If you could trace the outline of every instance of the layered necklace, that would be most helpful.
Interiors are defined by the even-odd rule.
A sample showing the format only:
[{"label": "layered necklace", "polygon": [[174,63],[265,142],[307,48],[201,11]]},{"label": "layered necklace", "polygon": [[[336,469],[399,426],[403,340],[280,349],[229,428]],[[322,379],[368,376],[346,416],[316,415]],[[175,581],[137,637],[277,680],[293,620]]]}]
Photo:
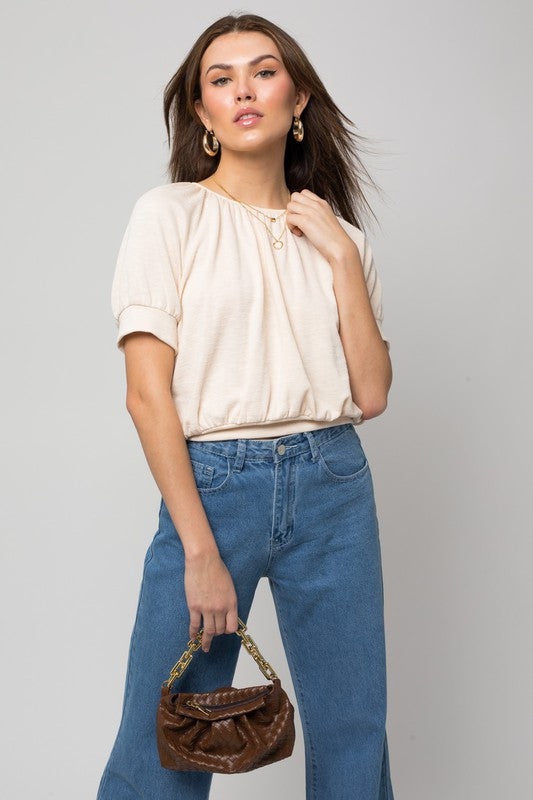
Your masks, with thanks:
[{"label": "layered necklace", "polygon": [[[260,221],[266,228],[273,240],[273,247],[276,249],[281,249],[283,245],[281,238],[286,229],[287,226],[286,217],[283,228],[279,237],[276,236],[265,220],[271,223],[275,223],[284,215],[286,215],[286,209],[277,216],[273,216],[266,214],[258,208],[236,198],[224,187],[213,178],[211,178],[213,182],[226,192],[230,197],[240,203],[246,210]],[[287,203],[290,199],[290,191],[287,201]]]}]

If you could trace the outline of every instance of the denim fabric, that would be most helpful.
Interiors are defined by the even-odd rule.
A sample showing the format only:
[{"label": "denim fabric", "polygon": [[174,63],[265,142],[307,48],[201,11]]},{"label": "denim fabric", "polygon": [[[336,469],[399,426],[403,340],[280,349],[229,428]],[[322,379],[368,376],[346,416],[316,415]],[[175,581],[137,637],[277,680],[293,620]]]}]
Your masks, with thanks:
[{"label": "denim fabric", "polygon": [[[273,440],[237,439],[187,443],[198,490],[222,557],[233,578],[238,599],[238,615],[246,622],[260,577],[268,577],[301,720],[305,752],[305,800],[393,800],[386,730],[386,661],[380,539],[370,466],[354,426],[350,423],[285,435]],[[160,767],[154,726],[161,686],[189,641],[189,615],[184,589],[184,550],[165,504],[161,499],[158,529],[146,552],[136,616],[131,637],[120,728],[100,782],[97,800],[206,800],[214,774],[199,771],[179,772]],[[208,654],[198,649],[186,670],[173,684],[174,691],[206,691],[232,683],[239,654],[244,649],[237,634],[214,636]],[[268,645],[259,633],[249,630],[262,653],[269,659]],[[295,797],[293,786],[281,800]],[[257,771],[276,768],[274,763]]]}]

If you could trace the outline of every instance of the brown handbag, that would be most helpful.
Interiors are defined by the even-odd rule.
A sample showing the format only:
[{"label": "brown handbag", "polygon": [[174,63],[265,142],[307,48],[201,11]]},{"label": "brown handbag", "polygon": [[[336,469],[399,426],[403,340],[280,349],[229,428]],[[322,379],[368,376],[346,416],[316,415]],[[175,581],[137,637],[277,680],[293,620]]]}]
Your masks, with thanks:
[{"label": "brown handbag", "polygon": [[295,739],[294,708],[273,668],[261,655],[256,645],[246,630],[246,624],[238,617],[239,627],[235,633],[241,637],[241,643],[252,656],[263,673],[273,683],[242,688],[224,686],[209,692],[172,692],[171,687],[175,679],[183,673],[190,662],[194,652],[200,648],[203,628],[190,640],[186,649],[171,671],[169,677],[162,685],[156,724],[158,753],[163,768],[181,771],[201,771],[224,773],[246,772],[286,758],[292,754]]}]

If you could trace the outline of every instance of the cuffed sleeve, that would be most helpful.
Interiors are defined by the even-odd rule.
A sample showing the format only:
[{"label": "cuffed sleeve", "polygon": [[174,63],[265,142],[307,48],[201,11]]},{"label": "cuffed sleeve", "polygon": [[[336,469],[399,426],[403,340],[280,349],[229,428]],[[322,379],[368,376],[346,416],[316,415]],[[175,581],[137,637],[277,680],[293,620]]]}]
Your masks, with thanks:
[{"label": "cuffed sleeve", "polygon": [[339,215],[336,215],[339,222],[346,232],[355,243],[359,251],[369,298],[374,317],[382,339],[384,340],[388,350],[390,350],[390,340],[384,331],[383,320],[383,313],[382,286],[380,278],[375,266],[372,248],[367,237],[360,228],[349,222]]},{"label": "cuffed sleeve", "polygon": [[181,304],[178,287],[179,263],[179,243],[175,222],[160,193],[150,189],[136,201],[119,249],[111,291],[111,305],[117,331],[116,345],[124,353],[124,336],[134,332],[149,332],[172,347],[177,356],[178,350],[178,323],[181,317]]},{"label": "cuffed sleeve", "polygon": [[373,254],[371,246],[365,235],[364,242],[362,264],[370,302],[376,322],[382,338],[385,342],[388,350],[390,350],[390,341],[383,329],[383,318],[382,284],[378,273],[375,266]]}]

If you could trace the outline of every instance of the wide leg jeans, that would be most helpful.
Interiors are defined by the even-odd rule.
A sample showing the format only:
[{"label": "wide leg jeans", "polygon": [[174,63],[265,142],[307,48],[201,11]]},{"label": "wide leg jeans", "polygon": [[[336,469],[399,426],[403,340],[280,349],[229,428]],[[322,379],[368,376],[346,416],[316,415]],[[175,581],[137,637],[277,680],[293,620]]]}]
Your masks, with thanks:
[{"label": "wide leg jeans", "polygon": [[[187,442],[196,483],[219,551],[233,578],[238,598],[238,615],[246,622],[260,577],[268,578],[301,721],[304,743],[306,784],[296,796],[312,800],[393,800],[386,729],[386,664],[383,585],[379,528],[370,466],[355,427],[349,423],[285,435],[273,440],[239,439]],[[189,615],[184,589],[184,548],[162,498],[158,528],[146,552],[135,620],[131,636],[120,725],[99,785],[97,800],[207,800],[214,773],[174,771],[161,767],[156,744],[156,714],[161,686],[189,641]],[[206,691],[232,683],[242,644],[237,634],[216,634],[207,653],[199,649],[182,676],[173,683],[173,691]],[[260,631],[249,631],[267,660],[272,655]],[[282,800],[294,800],[292,788]],[[267,682],[258,669],[258,683]],[[257,771],[276,769],[273,763]]]}]

